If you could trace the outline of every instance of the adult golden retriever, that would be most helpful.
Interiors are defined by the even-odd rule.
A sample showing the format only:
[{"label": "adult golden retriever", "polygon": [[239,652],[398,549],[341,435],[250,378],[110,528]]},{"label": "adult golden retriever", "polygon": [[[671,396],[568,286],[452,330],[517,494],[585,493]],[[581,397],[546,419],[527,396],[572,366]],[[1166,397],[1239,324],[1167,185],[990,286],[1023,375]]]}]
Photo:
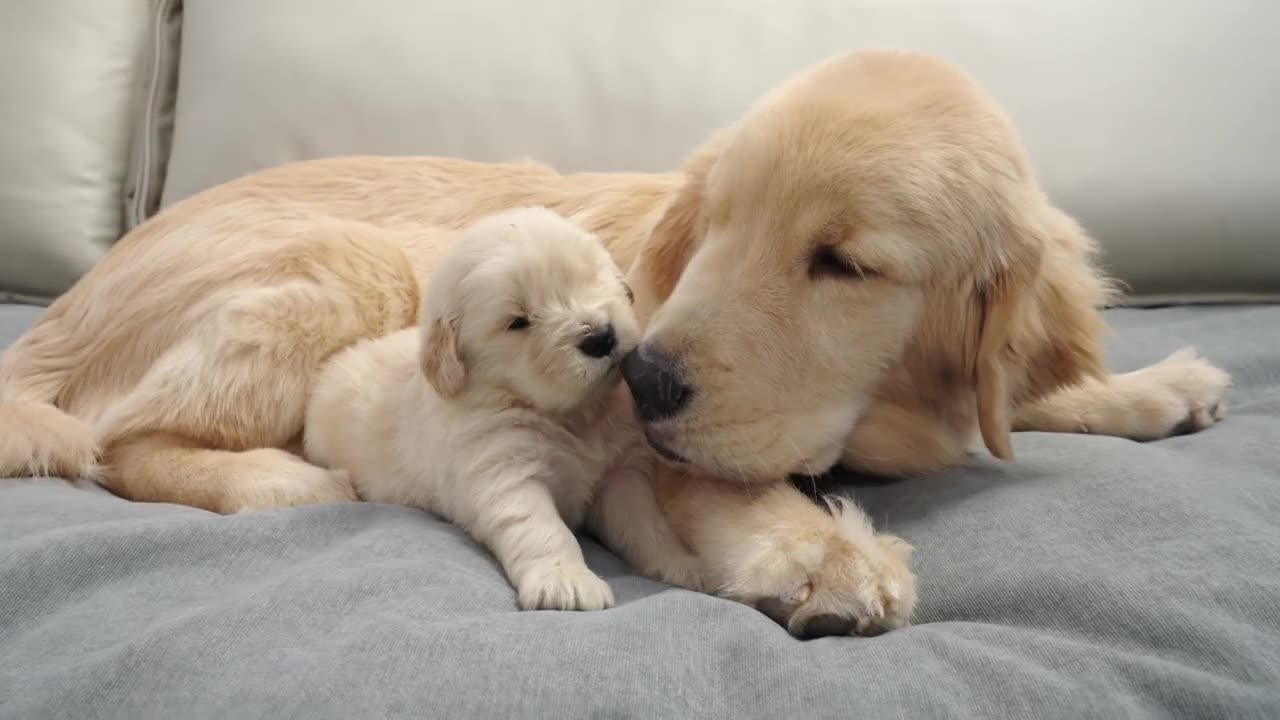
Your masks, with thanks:
[{"label": "adult golden retriever", "polygon": [[[560,174],[535,164],[479,164],[450,159],[352,157],[287,165],[233,181],[176,204],[129,234],[4,355],[0,375],[0,473],[90,476],[127,499],[183,503],[220,512],[349,499],[352,491],[294,455],[311,377],[324,358],[356,341],[414,324],[420,283],[441,255],[438,227],[459,228],[496,209],[545,204],[601,236],[629,275],[648,332],[623,370],[650,443],[670,460],[651,480],[667,518],[705,562],[708,586],[733,599],[759,604],[801,636],[881,630],[907,622],[915,597],[905,542],[873,533],[864,515],[845,502],[825,513],[780,479],[791,473],[819,473],[837,462],[880,474],[921,474],[961,463],[979,439],[999,458],[1011,457],[1010,430],[1093,432],[1147,440],[1205,427],[1217,419],[1228,375],[1187,352],[1125,376],[1106,374],[1098,340],[1105,327],[1097,312],[1112,288],[1094,265],[1094,246],[1077,224],[1044,197],[1006,115],[970,78],[939,60],[907,52],[852,53],[818,65],[771,92],[738,123],[712,137],[677,175]],[[598,531],[646,521],[606,491]]]}]

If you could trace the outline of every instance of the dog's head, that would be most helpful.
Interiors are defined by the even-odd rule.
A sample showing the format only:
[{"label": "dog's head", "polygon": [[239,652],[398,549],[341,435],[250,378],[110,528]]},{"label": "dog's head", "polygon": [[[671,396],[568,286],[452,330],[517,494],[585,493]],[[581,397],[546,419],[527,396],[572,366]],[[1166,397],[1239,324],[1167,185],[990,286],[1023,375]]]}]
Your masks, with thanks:
[{"label": "dog's head", "polygon": [[508,394],[542,412],[555,413],[570,411],[609,387],[621,358],[636,345],[640,333],[631,306],[631,290],[600,240],[548,209],[532,207],[504,211],[479,220],[466,231],[431,278],[423,301],[421,364],[426,379],[441,396],[454,399],[471,390],[495,390]]},{"label": "dog's head", "polygon": [[947,351],[959,355],[954,372],[971,385],[971,399],[988,445],[997,455],[1008,456],[1010,369],[1038,285],[1047,244],[1046,219],[1054,212],[1038,189],[1011,125],[998,107],[962,73],[934,59],[905,53],[870,52],[845,56],[818,66],[767,96],[739,124],[715,137],[689,160],[684,177],[632,271],[644,316],[655,307],[640,348],[624,361],[623,371],[651,444],[666,455],[688,461],[721,476],[772,482],[783,474],[823,472],[837,461],[852,429],[887,374],[917,341],[921,317],[944,317]]}]

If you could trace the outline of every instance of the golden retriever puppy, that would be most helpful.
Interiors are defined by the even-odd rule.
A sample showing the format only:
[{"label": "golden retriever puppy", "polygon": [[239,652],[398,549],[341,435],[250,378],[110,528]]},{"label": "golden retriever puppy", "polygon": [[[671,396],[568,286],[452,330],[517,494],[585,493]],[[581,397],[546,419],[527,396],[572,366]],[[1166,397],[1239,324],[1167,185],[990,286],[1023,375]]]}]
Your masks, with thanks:
[{"label": "golden retriever puppy", "polygon": [[[663,513],[708,568],[714,590],[771,609],[797,635],[879,631],[908,620],[906,549],[868,532],[861,517],[825,513],[781,481],[790,473],[820,473],[836,462],[883,475],[913,475],[958,465],[983,444],[997,457],[1012,458],[1012,430],[1091,432],[1148,440],[1209,426],[1221,416],[1228,375],[1190,352],[1126,375],[1107,374],[1102,360],[1100,307],[1113,289],[1096,267],[1094,242],[1043,194],[1010,121],[995,101],[960,70],[938,59],[910,52],[862,51],[822,62],[784,83],[694,153],[680,174],[561,174],[534,164],[483,164],[436,158],[340,158],[292,164],[238,179],[176,204],[130,233],[6,353],[0,371],[0,473],[21,474],[38,465],[58,472],[92,474],[101,448],[103,485],[128,498],[192,504],[224,512],[343,499],[349,494],[284,450],[302,431],[307,389],[323,359],[359,340],[413,324],[413,296],[437,264],[448,242],[424,237],[423,227],[460,228],[497,209],[544,204],[601,237],[633,287],[645,339],[622,369],[648,441],[670,459],[657,467],[651,484]],[[642,524],[640,510],[623,523],[604,489],[601,536]]]},{"label": "golden retriever puppy", "polygon": [[358,495],[368,501],[403,504],[428,510],[454,522],[494,553],[517,591],[520,607],[528,609],[591,610],[613,606],[609,585],[588,569],[573,530],[581,525],[598,483],[622,458],[618,452],[636,432],[626,415],[609,412],[620,384],[619,361],[638,341],[639,331],[623,275],[598,239],[543,208],[520,208],[483,218],[465,233],[432,274],[421,312],[420,326],[358,343],[327,362],[317,376],[305,415],[305,458],[322,466],[348,471]]}]

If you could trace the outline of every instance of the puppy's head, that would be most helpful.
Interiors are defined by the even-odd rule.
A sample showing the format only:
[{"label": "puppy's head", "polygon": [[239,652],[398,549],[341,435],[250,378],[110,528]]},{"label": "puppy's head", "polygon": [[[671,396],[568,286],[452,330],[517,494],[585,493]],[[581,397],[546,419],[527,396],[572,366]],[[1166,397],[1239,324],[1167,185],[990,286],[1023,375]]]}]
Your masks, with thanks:
[{"label": "puppy's head", "polygon": [[619,360],[634,347],[640,334],[631,306],[631,291],[600,240],[546,208],[519,208],[485,217],[467,229],[430,280],[423,303],[421,365],[426,379],[442,397],[456,398],[468,392],[494,390],[507,394],[544,413],[566,412],[599,395],[615,377]]},{"label": "puppy's head", "polygon": [[1007,375],[1004,371],[1011,330],[1024,320],[1023,300],[1038,282],[1049,206],[1035,184],[1011,126],[994,102],[958,70],[931,58],[906,53],[872,52],[849,55],[818,66],[770,94],[736,126],[718,135],[690,159],[684,179],[631,272],[642,316],[653,310],[644,340],[623,369],[650,442],[662,452],[723,476],[770,482],[785,474],[822,472],[836,462],[860,414],[875,400],[877,389],[914,342],[921,316],[944,317],[949,348],[964,356],[953,372],[971,385],[985,438],[996,454],[1007,454]]}]

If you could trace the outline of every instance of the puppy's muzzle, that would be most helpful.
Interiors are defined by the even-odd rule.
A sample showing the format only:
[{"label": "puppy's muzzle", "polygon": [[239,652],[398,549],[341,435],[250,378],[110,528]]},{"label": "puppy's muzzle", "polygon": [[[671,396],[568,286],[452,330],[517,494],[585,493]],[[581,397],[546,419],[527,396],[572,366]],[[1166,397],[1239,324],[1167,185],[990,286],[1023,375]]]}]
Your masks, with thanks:
[{"label": "puppy's muzzle", "polygon": [[652,422],[673,417],[679,413],[688,405],[693,393],[692,389],[683,379],[677,364],[665,353],[650,345],[643,345],[623,358],[621,369],[625,381],[632,395],[637,416],[644,422]]}]

